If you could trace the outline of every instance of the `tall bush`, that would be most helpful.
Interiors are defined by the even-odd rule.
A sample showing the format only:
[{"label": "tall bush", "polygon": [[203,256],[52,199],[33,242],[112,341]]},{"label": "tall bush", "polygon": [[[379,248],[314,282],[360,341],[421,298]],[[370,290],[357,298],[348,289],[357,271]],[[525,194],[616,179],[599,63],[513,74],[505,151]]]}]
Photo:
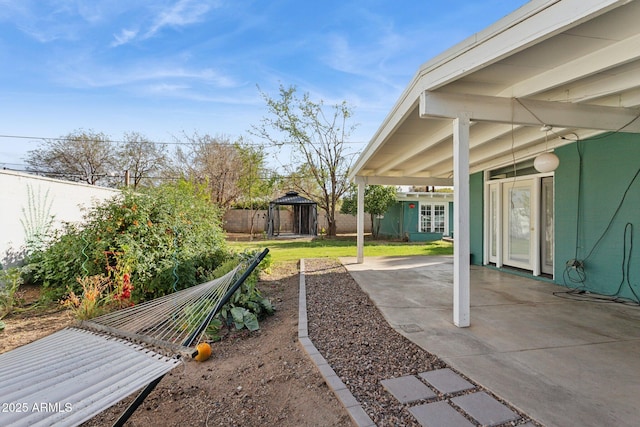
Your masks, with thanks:
[{"label": "tall bush", "polygon": [[168,184],[138,192],[125,191],[87,211],[82,226],[68,225],[64,230],[56,232],[47,248],[35,252],[28,259],[29,282],[43,286],[48,297],[56,299],[65,295],[69,289],[79,291],[78,278],[104,274],[117,282],[126,274],[133,287],[131,296],[134,302],[156,297],[197,284],[231,256],[226,246],[222,226],[222,211],[211,203],[204,190],[186,181],[181,181],[175,184]]}]

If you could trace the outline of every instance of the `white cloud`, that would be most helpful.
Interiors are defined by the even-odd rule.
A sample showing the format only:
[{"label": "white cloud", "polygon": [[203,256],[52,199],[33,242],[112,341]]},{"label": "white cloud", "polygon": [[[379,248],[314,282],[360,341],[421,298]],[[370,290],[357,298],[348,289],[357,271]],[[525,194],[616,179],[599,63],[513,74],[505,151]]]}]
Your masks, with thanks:
[{"label": "white cloud", "polygon": [[159,13],[157,17],[146,34],[146,37],[151,37],[166,27],[181,27],[202,21],[207,12],[211,9],[211,5],[204,2],[189,0],[179,0],[177,3]]},{"label": "white cloud", "polygon": [[139,31],[135,30],[122,29],[119,34],[114,34],[114,40],[111,44],[111,47],[117,47],[128,43],[136,37]]},{"label": "white cloud", "polygon": [[85,61],[87,57],[78,57],[76,61],[70,62],[64,65],[58,64],[56,75],[65,86],[85,89],[114,88],[121,88],[126,91],[137,92],[144,86],[149,93],[183,94],[188,91],[201,92],[234,88],[242,86],[235,78],[210,67],[204,68],[187,68],[181,63],[180,59],[161,62],[143,61],[120,68],[90,65]]},{"label": "white cloud", "polygon": [[163,94],[167,94],[181,92],[190,89],[191,87],[185,84],[176,84],[161,83],[157,84],[146,85],[146,89],[152,93]]}]

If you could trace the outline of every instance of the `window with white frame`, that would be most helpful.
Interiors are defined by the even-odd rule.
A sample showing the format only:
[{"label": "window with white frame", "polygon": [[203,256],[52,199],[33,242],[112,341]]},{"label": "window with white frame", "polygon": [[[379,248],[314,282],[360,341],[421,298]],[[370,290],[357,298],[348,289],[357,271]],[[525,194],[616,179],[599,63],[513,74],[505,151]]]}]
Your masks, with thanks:
[{"label": "window with white frame", "polygon": [[446,230],[446,204],[421,204],[420,209],[420,232],[442,233],[445,234]]}]

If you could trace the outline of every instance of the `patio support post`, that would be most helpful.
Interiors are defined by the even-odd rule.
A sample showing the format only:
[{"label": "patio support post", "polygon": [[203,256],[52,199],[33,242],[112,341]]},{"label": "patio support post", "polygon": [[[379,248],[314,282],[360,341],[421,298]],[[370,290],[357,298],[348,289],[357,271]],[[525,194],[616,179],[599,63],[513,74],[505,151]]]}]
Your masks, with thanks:
[{"label": "patio support post", "polygon": [[454,228],[455,232],[453,278],[453,320],[455,325],[459,327],[468,327],[470,323],[470,259],[469,194],[469,133],[470,121],[468,113],[461,113],[453,122],[454,200]]},{"label": "patio support post", "polygon": [[364,178],[360,177],[356,177],[357,189],[357,263],[361,265],[364,261],[364,200],[365,182]]}]

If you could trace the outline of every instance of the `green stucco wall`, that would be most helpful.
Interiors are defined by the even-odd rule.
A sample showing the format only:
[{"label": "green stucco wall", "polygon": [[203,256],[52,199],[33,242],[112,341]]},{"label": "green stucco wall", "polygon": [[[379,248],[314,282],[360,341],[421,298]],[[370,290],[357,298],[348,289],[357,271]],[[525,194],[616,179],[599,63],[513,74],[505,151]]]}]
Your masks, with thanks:
[{"label": "green stucco wall", "polygon": [[[380,236],[385,238],[402,239],[407,239],[412,242],[427,242],[442,239],[443,235],[440,233],[430,233],[418,232],[419,210],[419,201],[416,200],[412,201],[399,201],[392,205],[384,216],[380,225]],[[451,216],[449,223],[450,227],[453,221]],[[410,205],[414,206],[412,209]]]},{"label": "green stucco wall", "polygon": [[[405,221],[403,215],[404,215],[402,202],[397,202],[391,206],[385,214],[383,219],[380,222],[380,236],[385,238],[400,239],[402,236],[402,225]],[[365,214],[368,219],[371,215]]]},{"label": "green stucco wall", "polygon": [[470,193],[470,224],[470,243],[471,263],[477,265],[481,265],[483,261],[483,213],[484,174],[480,172],[470,175],[469,183]]},{"label": "green stucco wall", "polygon": [[[619,133],[605,138],[589,140],[564,146],[555,150],[560,160],[560,165],[555,174],[555,282],[572,287],[580,286],[600,294],[610,295],[619,292],[622,297],[633,297],[627,278],[636,294],[640,295],[640,248],[632,248],[632,234],[640,225],[640,176],[632,183],[640,167],[640,136]],[[566,267],[566,262],[576,258],[584,263],[584,280],[582,283],[578,270]],[[582,154],[582,172],[580,172],[580,162],[579,147]]]},{"label": "green stucco wall", "polygon": [[[419,226],[419,212],[420,210],[418,201],[403,201],[402,203],[404,207],[404,220],[402,226],[402,232],[403,236],[405,232],[410,233],[417,233]],[[413,208],[409,207],[414,204]],[[410,235],[408,239],[411,239]]]}]

